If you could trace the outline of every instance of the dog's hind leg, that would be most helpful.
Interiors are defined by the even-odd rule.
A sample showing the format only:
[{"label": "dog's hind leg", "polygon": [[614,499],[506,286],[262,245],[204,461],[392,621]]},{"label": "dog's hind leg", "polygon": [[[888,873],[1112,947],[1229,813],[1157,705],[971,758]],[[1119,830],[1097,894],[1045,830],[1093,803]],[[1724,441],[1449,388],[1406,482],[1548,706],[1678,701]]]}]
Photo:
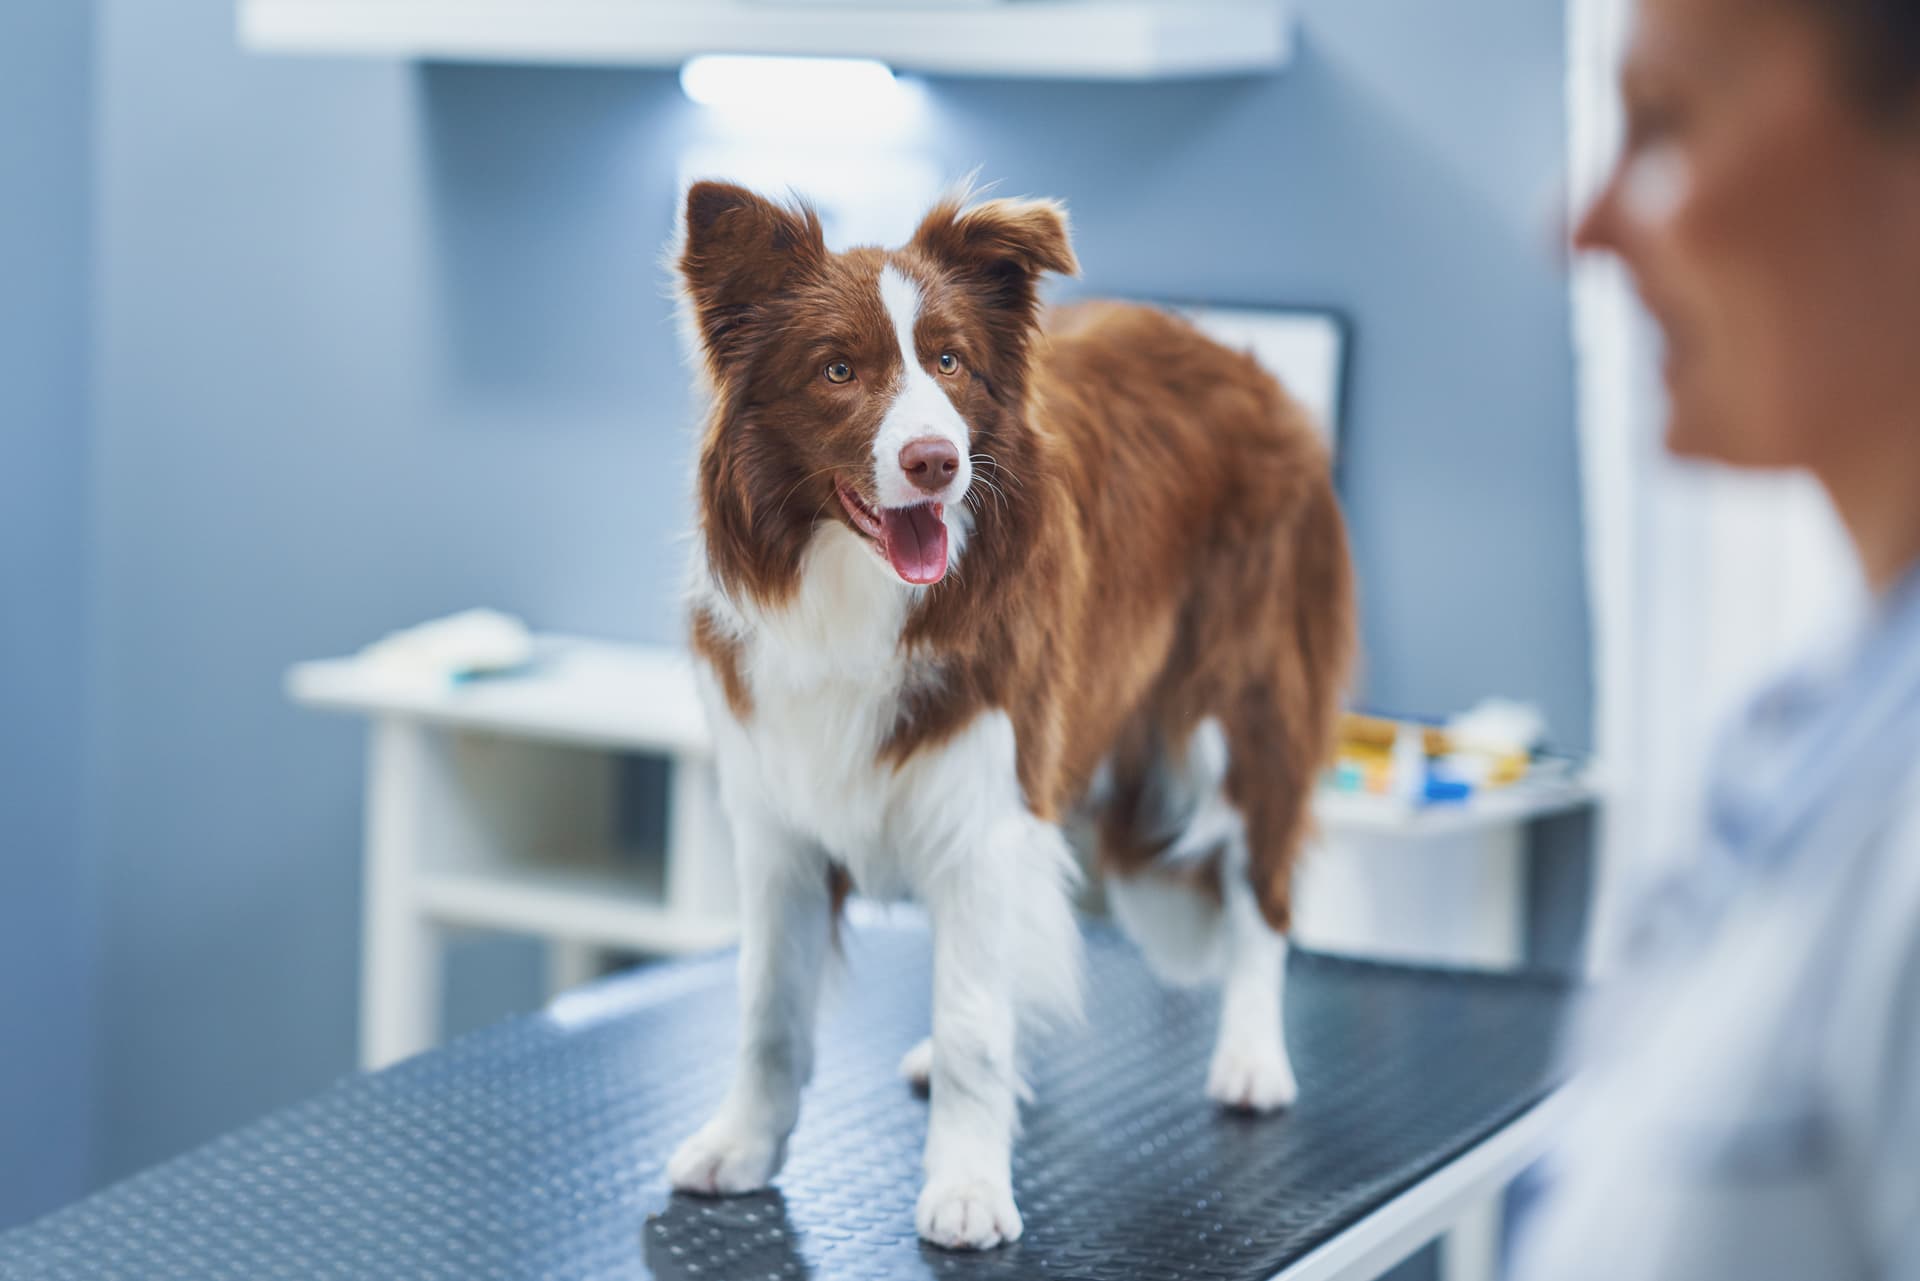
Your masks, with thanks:
[{"label": "dog's hind leg", "polygon": [[1263,916],[1251,882],[1247,822],[1225,793],[1232,748],[1219,720],[1207,717],[1191,733],[1177,751],[1157,751],[1145,765],[1129,769],[1130,783],[1103,834],[1102,859],[1108,870],[1108,898],[1115,915],[1158,975],[1181,984],[1220,983],[1222,991],[1221,1018],[1206,1089],[1209,1097],[1228,1107],[1264,1112],[1290,1105],[1298,1091],[1281,1032],[1286,940]]},{"label": "dog's hind leg", "polygon": [[1282,1004],[1294,869],[1312,832],[1312,793],[1332,747],[1354,649],[1353,586],[1342,521],[1331,485],[1322,478],[1303,489],[1274,559],[1252,557],[1229,568],[1240,580],[1216,599],[1215,617],[1195,616],[1201,635],[1220,635],[1230,620],[1217,612],[1217,600],[1263,601],[1266,615],[1247,624],[1244,642],[1218,653],[1219,667],[1236,673],[1224,686],[1195,693],[1216,711],[1226,732],[1225,802],[1241,820],[1238,840],[1229,843],[1221,883],[1226,958],[1221,1027],[1209,1079],[1209,1094],[1230,1105],[1263,1110],[1290,1102],[1297,1090],[1284,1045]]},{"label": "dog's hind leg", "polygon": [[1292,1103],[1298,1091],[1283,1037],[1283,1004],[1287,941],[1263,918],[1246,874],[1245,848],[1237,840],[1198,870],[1161,869],[1108,877],[1108,900],[1126,932],[1139,944],[1153,969],[1168,981],[1187,984],[1219,982],[1222,994],[1219,1027],[1206,1085],[1207,1096],[1227,1107],[1258,1112],[1274,1111]]},{"label": "dog's hind leg", "polygon": [[1206,1087],[1208,1097],[1227,1107],[1265,1113],[1288,1106],[1297,1096],[1297,1084],[1285,1043],[1283,1004],[1288,940],[1265,920],[1248,878],[1244,838],[1231,844],[1222,859],[1221,894],[1222,997],[1220,1021]]}]

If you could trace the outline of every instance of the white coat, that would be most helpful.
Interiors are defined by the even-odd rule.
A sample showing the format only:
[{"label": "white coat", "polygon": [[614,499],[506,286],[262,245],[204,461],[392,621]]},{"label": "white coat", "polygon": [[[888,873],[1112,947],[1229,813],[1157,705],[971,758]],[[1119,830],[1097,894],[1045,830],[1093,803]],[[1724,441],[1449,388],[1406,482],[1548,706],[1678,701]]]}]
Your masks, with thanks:
[{"label": "white coat", "polygon": [[1757,701],[1716,760],[1702,859],[1641,906],[1624,970],[1599,990],[1574,1041],[1573,1119],[1543,1171],[1544,1199],[1522,1229],[1512,1276],[1519,1281],[1920,1281],[1920,570],[1883,602],[1862,637],[1829,672],[1784,683]]}]

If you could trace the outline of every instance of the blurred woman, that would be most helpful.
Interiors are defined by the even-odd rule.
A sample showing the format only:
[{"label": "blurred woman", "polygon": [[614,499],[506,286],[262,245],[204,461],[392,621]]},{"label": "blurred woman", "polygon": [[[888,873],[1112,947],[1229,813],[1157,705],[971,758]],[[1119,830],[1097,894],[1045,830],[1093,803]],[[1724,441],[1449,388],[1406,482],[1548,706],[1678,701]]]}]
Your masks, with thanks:
[{"label": "blurred woman", "polygon": [[1574,1118],[1546,1172],[1547,1195],[1515,1260],[1522,1281],[1920,1278],[1920,0],[1640,0],[1623,78],[1628,136],[1616,169],[1576,234],[1579,246],[1622,259],[1665,338],[1670,451],[1731,466],[1804,469],[1820,481],[1841,517],[1875,600],[1870,622],[1842,653],[1779,684],[1756,701],[1714,761],[1699,859],[1635,911],[1624,963],[1595,1001],[1582,1028]]}]

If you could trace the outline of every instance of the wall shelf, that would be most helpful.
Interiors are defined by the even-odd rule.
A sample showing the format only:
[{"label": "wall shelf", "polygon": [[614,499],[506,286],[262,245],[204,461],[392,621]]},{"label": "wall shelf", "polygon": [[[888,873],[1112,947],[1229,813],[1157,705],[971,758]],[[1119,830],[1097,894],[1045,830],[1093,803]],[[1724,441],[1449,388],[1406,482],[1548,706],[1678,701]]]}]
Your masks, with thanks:
[{"label": "wall shelf", "polygon": [[999,4],[866,3],[802,0],[239,0],[239,32],[243,46],[261,52],[353,55],[475,62],[586,64],[673,67],[698,54],[717,53],[864,57],[882,60],[898,70],[946,75],[1135,81],[1263,73],[1283,68],[1291,53],[1292,26],[1289,0],[1013,0]]}]

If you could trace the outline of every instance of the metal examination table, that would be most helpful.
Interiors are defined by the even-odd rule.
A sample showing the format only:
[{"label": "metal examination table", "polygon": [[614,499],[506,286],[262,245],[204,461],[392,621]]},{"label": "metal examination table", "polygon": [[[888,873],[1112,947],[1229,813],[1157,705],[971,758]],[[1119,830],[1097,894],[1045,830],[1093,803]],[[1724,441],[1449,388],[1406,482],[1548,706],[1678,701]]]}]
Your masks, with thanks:
[{"label": "metal examination table", "polygon": [[930,1277],[1316,1279],[1375,1277],[1537,1155],[1551,1118],[1552,1046],[1570,991],[1554,978],[1440,972],[1293,954],[1287,1019],[1303,1100],[1285,1117],[1259,1120],[1221,1114],[1201,1094],[1216,1012],[1212,995],[1168,990],[1151,980],[1127,943],[1098,928],[1089,937],[1089,1028],[1044,1048],[1014,1174],[1027,1232],[1019,1243],[982,1256],[953,1255],[919,1244],[911,1226],[926,1108],[893,1073],[898,1056],[927,1029],[929,948],[918,926],[868,923],[846,933],[847,974],[826,1006],[818,1067],[778,1190],[725,1202],[670,1195],[662,1179],[665,1157],[717,1102],[731,1068],[734,1016],[730,956],[670,965],[602,982],[563,997],[544,1013],[501,1024],[376,1074],[362,1076],[0,1239],[0,1277],[8,1281],[252,1281],[347,1277],[403,1281],[651,1277],[698,1281]]}]

